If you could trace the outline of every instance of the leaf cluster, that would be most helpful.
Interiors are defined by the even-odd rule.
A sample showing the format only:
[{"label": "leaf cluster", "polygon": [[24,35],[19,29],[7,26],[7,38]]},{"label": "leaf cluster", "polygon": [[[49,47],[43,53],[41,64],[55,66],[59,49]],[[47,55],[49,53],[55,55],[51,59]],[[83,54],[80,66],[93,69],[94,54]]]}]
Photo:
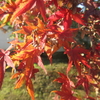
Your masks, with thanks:
[{"label": "leaf cluster", "polygon": [[[9,42],[12,45],[5,50],[0,49],[0,88],[2,85],[6,66],[8,67],[12,67],[12,71],[14,72],[11,78],[12,79],[16,79],[15,89],[16,88],[20,88],[24,83],[25,85],[27,90],[32,99],[33,100],[34,100],[34,90],[33,86],[32,81],[31,79],[35,78],[35,73],[39,72],[38,68],[35,68],[35,64],[36,64],[42,68],[46,74],[48,73],[45,67],[41,58],[41,54],[46,53],[51,64],[52,64],[52,57],[55,52],[57,52],[58,49],[62,47],[64,48],[64,52],[68,57],[68,66],[66,69],[66,74],[61,73],[57,72],[60,76],[60,78],[58,78],[54,81],[60,82],[62,84],[61,89],[60,91],[53,91],[61,97],[59,98],[56,95],[55,100],[59,99],[59,100],[82,100],[83,97],[79,97],[75,96],[75,94],[74,90],[81,85],[86,93],[85,98],[92,100],[95,100],[100,97],[98,95],[98,91],[96,91],[97,95],[97,97],[96,98],[92,97],[90,97],[90,85],[94,88],[100,88],[100,80],[99,76],[100,64],[100,11],[98,8],[100,5],[100,1],[96,2],[92,0],[6,0],[8,1],[2,0],[0,6],[0,19],[1,23],[0,27],[2,28],[4,26],[8,23],[15,29],[15,31],[11,33],[15,35],[14,40]],[[73,66],[74,65],[75,66],[77,71],[77,75],[75,77],[76,81],[74,83],[70,78],[69,73]],[[81,4],[85,7],[84,12],[79,6],[77,6]],[[22,41],[19,40],[19,36],[20,36],[24,37]],[[77,26],[73,28],[72,25],[74,22]]]}]

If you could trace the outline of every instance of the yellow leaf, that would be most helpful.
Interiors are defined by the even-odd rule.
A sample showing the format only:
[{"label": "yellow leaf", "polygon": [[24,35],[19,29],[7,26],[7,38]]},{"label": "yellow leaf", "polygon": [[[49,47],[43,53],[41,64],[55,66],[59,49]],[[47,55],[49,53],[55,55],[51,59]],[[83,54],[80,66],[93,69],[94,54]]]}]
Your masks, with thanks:
[{"label": "yellow leaf", "polygon": [[22,60],[27,58],[28,56],[25,51],[22,51],[12,56],[12,59],[17,60]]},{"label": "yellow leaf", "polygon": [[4,26],[9,20],[11,16],[10,14],[6,14],[3,20],[3,22],[1,26],[0,24],[0,28]]}]

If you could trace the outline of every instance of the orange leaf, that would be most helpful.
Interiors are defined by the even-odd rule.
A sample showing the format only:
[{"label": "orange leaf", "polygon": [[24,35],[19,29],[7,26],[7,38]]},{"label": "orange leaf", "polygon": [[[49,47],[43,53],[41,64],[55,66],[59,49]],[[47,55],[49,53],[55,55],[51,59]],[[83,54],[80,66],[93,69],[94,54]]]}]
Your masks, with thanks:
[{"label": "orange leaf", "polygon": [[29,79],[26,85],[28,92],[32,99],[32,100],[36,100],[34,98],[34,92],[33,88],[32,81]]},{"label": "orange leaf", "polygon": [[40,29],[44,29],[44,23],[41,21],[43,20],[41,20],[38,18],[37,17],[38,21],[38,26]]},{"label": "orange leaf", "polygon": [[17,6],[24,0],[16,0],[15,3],[16,7]]},{"label": "orange leaf", "polygon": [[22,27],[27,34],[30,35],[33,29],[34,28],[32,28],[29,26],[22,26]]},{"label": "orange leaf", "polygon": [[46,43],[45,47],[45,51],[47,54],[51,63],[52,63],[52,56],[59,48],[60,50],[61,44],[58,43],[52,46],[51,45],[50,43]]},{"label": "orange leaf", "polygon": [[21,74],[19,79],[18,80],[16,84],[15,89],[20,88],[23,84],[25,80],[25,75],[23,74]]},{"label": "orange leaf", "polygon": [[33,29],[31,26],[22,26],[22,29],[17,31],[13,32],[14,34],[17,33],[23,34],[26,35],[30,35]]},{"label": "orange leaf", "polygon": [[17,73],[15,73],[15,74],[11,76],[11,79],[17,78],[20,74],[19,72]]},{"label": "orange leaf", "polygon": [[20,3],[19,5],[13,14],[10,20],[11,24],[15,18],[21,15],[27,11],[32,7],[35,2],[35,0],[27,0],[27,2]]},{"label": "orange leaf", "polygon": [[23,29],[13,32],[13,34],[19,33],[22,34],[26,34],[27,36],[27,33],[23,30],[25,29]]}]

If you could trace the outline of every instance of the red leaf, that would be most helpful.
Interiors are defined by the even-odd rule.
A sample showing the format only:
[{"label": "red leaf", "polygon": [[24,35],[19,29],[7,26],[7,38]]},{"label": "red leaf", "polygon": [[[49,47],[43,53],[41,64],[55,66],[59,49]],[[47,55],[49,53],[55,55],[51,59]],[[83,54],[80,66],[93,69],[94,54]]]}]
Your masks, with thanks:
[{"label": "red leaf", "polygon": [[85,22],[79,14],[72,14],[72,16],[73,20],[82,25],[86,25]]},{"label": "red leaf", "polygon": [[61,77],[54,80],[54,81],[58,81],[57,82],[66,84],[66,88],[68,85],[69,88],[68,89],[70,92],[71,87],[74,87],[74,83],[65,75],[62,73],[58,72],[58,73]]},{"label": "red leaf", "polygon": [[73,33],[76,32],[77,32],[78,28],[73,29],[69,28],[70,29],[67,29],[62,32],[61,31],[58,35],[60,39],[61,38],[65,39],[70,42],[74,42],[73,36],[74,37]]},{"label": "red leaf", "polygon": [[89,87],[89,83],[86,77],[84,80],[84,83],[82,84],[85,90],[87,95],[89,94],[89,89],[90,91]]},{"label": "red leaf", "polygon": [[64,27],[65,30],[69,28],[70,28],[71,24],[72,24],[72,20],[69,12],[67,13],[65,14],[67,15],[65,15],[63,23]]},{"label": "red leaf", "polygon": [[53,14],[53,15],[48,18],[48,20],[52,21],[50,22],[50,26],[52,22],[53,24],[53,22],[58,20],[64,17],[64,13],[66,13],[66,10],[64,9],[59,11],[58,11]]},{"label": "red leaf", "polygon": [[83,76],[79,76],[81,77],[78,77],[78,81],[75,87],[77,88],[79,85],[82,85],[84,88],[88,96],[89,90],[89,82],[87,78],[88,77]]},{"label": "red leaf", "polygon": [[38,8],[44,20],[45,22],[47,18],[46,19],[46,14],[44,2],[43,0],[36,0],[36,5]]},{"label": "red leaf", "polygon": [[33,70],[32,68],[32,73],[31,78],[35,78],[35,73],[39,72],[39,70],[34,68]]},{"label": "red leaf", "polygon": [[14,68],[14,65],[10,57],[9,56],[10,51],[9,53],[9,51],[5,51],[2,49],[0,49],[0,88],[1,88],[4,76],[6,64],[11,67]]},{"label": "red leaf", "polygon": [[[83,48],[81,48],[78,46],[77,46],[73,48],[69,47],[71,48],[66,47],[66,49],[65,53],[68,54],[69,59],[71,59],[77,68],[79,72],[79,74],[81,74],[81,70],[80,63],[79,62],[83,63],[85,66],[91,69],[91,67],[88,62],[88,60],[87,62],[88,58],[81,55],[82,53],[87,55],[88,56],[89,55],[89,51]],[[69,62],[69,64],[70,64],[70,63]]]},{"label": "red leaf", "polygon": [[0,89],[1,87],[3,82],[4,76],[4,72],[3,63],[3,59],[0,55]]},{"label": "red leaf", "polygon": [[84,78],[80,78],[82,79],[79,79],[75,87],[77,88],[80,84],[81,86],[84,81]]},{"label": "red leaf", "polygon": [[3,82],[5,69],[4,68],[4,54],[2,53],[5,51],[1,49],[0,52],[0,89],[1,87]]},{"label": "red leaf", "polygon": [[85,65],[90,69],[91,69],[91,67],[88,63],[87,61],[83,60],[80,61]]}]

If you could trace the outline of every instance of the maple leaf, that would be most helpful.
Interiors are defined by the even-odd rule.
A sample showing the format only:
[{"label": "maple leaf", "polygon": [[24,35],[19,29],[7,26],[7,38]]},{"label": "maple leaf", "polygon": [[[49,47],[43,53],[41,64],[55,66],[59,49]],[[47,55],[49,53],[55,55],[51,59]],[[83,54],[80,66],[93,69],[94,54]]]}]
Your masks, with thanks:
[{"label": "maple leaf", "polygon": [[66,16],[65,14],[63,23],[64,27],[64,30],[68,29],[68,27],[69,29],[72,23],[71,15],[69,11],[67,14],[66,12]]},{"label": "maple leaf", "polygon": [[26,87],[30,96],[31,96],[32,100],[34,100],[34,91],[32,82],[30,78],[27,80],[27,76],[26,78],[25,73],[17,72],[19,73],[14,74],[11,78],[11,79],[16,78],[18,78],[16,82],[15,89],[19,88],[24,84],[22,83],[26,83]]},{"label": "maple leaf", "polygon": [[[46,20],[46,15],[44,1],[42,0],[27,0],[29,1],[21,2],[19,4],[19,0],[17,4],[17,2],[14,2],[18,5],[19,5],[16,9],[11,18],[10,20],[11,24],[15,18],[18,17],[24,13],[25,13],[33,7],[33,10],[35,6],[36,7],[38,8],[45,22]],[[33,6],[34,4],[34,7]]]},{"label": "maple leaf", "polygon": [[[54,22],[57,22],[59,20],[61,20],[61,21],[63,24],[65,30],[71,27],[72,21],[73,20],[82,25],[86,25],[84,20],[82,19],[81,15],[76,13],[74,15],[72,11],[67,9],[61,8],[60,7],[59,11],[56,12],[47,19],[50,21],[48,25],[50,26],[54,24]],[[64,19],[62,19],[62,18],[63,18]]]},{"label": "maple leaf", "polygon": [[46,43],[45,45],[45,49],[44,47],[46,54],[47,52],[47,54],[49,58],[51,64],[52,62],[52,56],[59,48],[60,50],[61,44],[59,43],[53,45],[50,43]]},{"label": "maple leaf", "polygon": [[60,76],[61,77],[56,79],[53,81],[58,81],[56,82],[67,84],[67,86],[70,88],[66,88],[70,91],[72,87],[75,87],[74,84],[67,76],[62,73],[58,72],[58,73]]},{"label": "maple leaf", "polygon": [[16,9],[11,18],[10,20],[11,24],[15,18],[21,15],[27,11],[32,7],[36,0],[30,0],[23,2],[19,4],[20,3],[16,3],[20,5],[16,8]]},{"label": "maple leaf", "polygon": [[35,51],[33,53],[33,62],[38,64],[44,71],[47,75],[47,71],[44,66],[44,65],[40,56],[42,51],[41,51],[37,49],[35,49]]},{"label": "maple leaf", "polygon": [[46,19],[46,14],[44,2],[43,0],[36,0],[36,5],[40,12],[44,20],[45,22],[47,18]]},{"label": "maple leaf", "polygon": [[0,89],[1,87],[3,82],[5,70],[6,64],[11,67],[14,68],[14,65],[10,57],[9,56],[10,51],[9,53],[9,51],[5,51],[2,49],[0,49]]},{"label": "maple leaf", "polygon": [[28,53],[30,55],[31,53],[31,56],[26,57],[28,58],[23,59],[23,61],[20,61],[19,67],[17,68],[18,72],[19,73],[14,74],[11,78],[11,79],[16,78],[17,78],[17,79],[16,83],[15,88],[20,88],[23,84],[24,82],[26,85],[26,87],[28,92],[32,99],[33,100],[34,100],[34,92],[32,83],[31,78],[33,78],[34,77],[35,79],[35,75],[33,75],[39,71],[39,70],[34,68],[33,64],[34,66],[34,63],[38,62],[37,61],[37,56],[36,58],[34,53],[38,54],[34,51],[33,49],[33,51]]},{"label": "maple leaf", "polygon": [[26,87],[28,92],[32,99],[33,100],[35,100],[34,93],[33,84],[32,86],[32,81],[30,80],[28,80],[27,84],[26,82]]},{"label": "maple leaf", "polygon": [[85,90],[87,95],[89,94],[89,87],[90,89],[89,84],[90,82],[89,81],[85,75],[84,75],[77,77],[78,79],[78,81],[75,87],[77,88],[80,84],[81,85],[83,86]]},{"label": "maple leaf", "polygon": [[[10,21],[11,16],[13,12],[17,7],[19,5],[15,4],[15,2],[11,0],[8,0],[8,3],[5,2],[4,5],[0,6],[0,15],[1,13],[0,18],[1,16],[0,20],[1,18],[2,20],[3,21],[1,26],[0,27],[3,27],[6,23]],[[20,1],[21,3],[21,0]]]},{"label": "maple leaf", "polygon": [[14,32],[12,33],[14,34],[18,33],[26,35],[30,35],[32,32],[33,28],[32,28],[29,26],[22,26],[22,29]]},{"label": "maple leaf", "polygon": [[44,49],[48,56],[51,63],[52,63],[52,55],[59,49],[63,46],[69,45],[68,44],[68,42],[72,42],[76,41],[72,38],[74,37],[73,33],[77,31],[79,29],[69,29],[62,31],[63,32],[57,31],[57,34],[55,34],[52,32],[51,31],[52,34],[49,34],[48,32],[47,37],[47,43],[45,44],[45,48]]},{"label": "maple leaf", "polygon": [[30,41],[26,43],[18,43],[18,48],[19,46],[20,51],[16,51],[18,52],[14,55],[12,55],[12,59],[15,60],[20,60],[27,59],[28,58],[30,53],[33,51],[35,50],[33,49],[35,49],[31,43],[31,41]]},{"label": "maple leaf", "polygon": [[4,60],[4,55],[0,50],[0,89],[1,87],[3,82],[4,74],[4,62],[3,64]]},{"label": "maple leaf", "polygon": [[26,22],[27,25],[26,26],[22,26],[20,30],[13,32],[13,34],[14,34],[18,33],[19,35],[19,33],[22,34],[26,35],[27,36],[32,35],[37,36],[33,34],[38,33],[40,33],[38,35],[44,34],[51,29],[46,29],[44,24],[43,21],[36,17],[35,19],[37,24],[38,25],[34,25],[34,24],[27,21]]},{"label": "maple leaf", "polygon": [[56,82],[62,83],[61,90],[62,91],[51,91],[54,92],[60,96],[61,96],[61,99],[59,100],[80,100],[72,95],[75,93],[72,91],[72,88],[76,87],[75,86],[73,82],[65,75],[64,74],[59,72],[60,73],[58,73],[61,77],[54,80],[54,81],[58,81]]},{"label": "maple leaf", "polygon": [[18,76],[22,73],[18,72],[16,73],[10,77],[12,78],[10,79],[18,78]]},{"label": "maple leaf", "polygon": [[77,46],[73,48],[69,47],[65,47],[66,51],[65,50],[65,54],[67,54],[69,58],[69,61],[67,69],[67,74],[69,72],[72,66],[72,64],[73,62],[78,70],[79,74],[81,74],[81,70],[80,63],[82,63],[87,67],[90,69],[91,69],[91,67],[87,61],[88,58],[84,57],[81,55],[82,53],[88,55],[89,55],[89,51],[85,49],[81,48]]},{"label": "maple leaf", "polygon": [[74,37],[74,33],[78,31],[78,28],[72,28],[74,29],[70,28],[68,29],[67,29],[61,32],[59,32],[58,37],[64,39],[62,40],[66,40],[70,42],[75,42]]},{"label": "maple leaf", "polygon": [[66,13],[66,10],[64,9],[62,10],[60,10],[56,12],[47,19],[50,20],[52,22],[56,21],[62,18],[63,16],[64,18],[64,13]]},{"label": "maple leaf", "polygon": [[77,14],[72,14],[72,16],[73,20],[80,24],[85,26],[86,24],[84,20],[82,19],[81,15]]},{"label": "maple leaf", "polygon": [[5,14],[3,18],[2,19],[2,25],[0,25],[0,28],[4,26],[9,20],[9,18],[12,16],[9,14]]},{"label": "maple leaf", "polygon": [[[60,10],[56,12],[48,18],[49,22],[48,25],[49,27],[53,25],[54,23],[55,22],[56,22],[62,18],[66,17],[64,16],[68,14],[65,13],[67,12],[66,9],[60,9]],[[62,19],[62,21],[63,21],[63,20]]]},{"label": "maple leaf", "polygon": [[[16,83],[15,88],[15,89],[20,88],[23,84],[25,81],[25,76],[22,72],[20,75],[20,79],[19,77]],[[18,75],[18,74],[17,73],[17,75]]]}]

